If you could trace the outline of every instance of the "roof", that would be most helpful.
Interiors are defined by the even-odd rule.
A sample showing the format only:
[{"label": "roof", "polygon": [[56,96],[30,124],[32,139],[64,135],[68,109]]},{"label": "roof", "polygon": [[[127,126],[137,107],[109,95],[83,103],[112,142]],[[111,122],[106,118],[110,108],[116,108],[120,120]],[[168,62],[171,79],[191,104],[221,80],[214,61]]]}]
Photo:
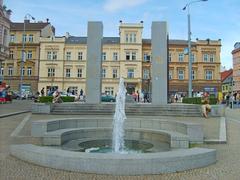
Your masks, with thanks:
[{"label": "roof", "polygon": [[[87,37],[82,37],[70,36],[70,37],[66,39],[66,44],[87,44]],[[103,40],[103,44],[119,44],[120,42],[120,38],[118,37],[104,37]]]},{"label": "roof", "polygon": [[[70,37],[66,39],[66,44],[87,44],[87,37],[80,37],[74,36],[70,36]],[[103,37],[103,44],[120,44],[120,37]],[[176,45],[188,45],[188,41],[186,40],[177,40],[173,39],[175,40],[169,40],[169,44]],[[142,39],[142,43],[145,44],[151,44],[151,39]],[[193,42],[192,41],[192,45],[194,45],[197,43]]]},{"label": "roof", "polygon": [[233,70],[231,69],[223,72],[221,72],[221,82],[222,82],[230,76],[232,76],[233,72]]},{"label": "roof", "polygon": [[[34,31],[43,29],[45,27],[51,23],[47,22],[43,22],[31,23],[28,21],[26,21],[25,26],[25,30],[29,30]],[[10,30],[16,30],[23,31],[24,25],[24,23],[13,23],[13,21],[10,25]]]}]

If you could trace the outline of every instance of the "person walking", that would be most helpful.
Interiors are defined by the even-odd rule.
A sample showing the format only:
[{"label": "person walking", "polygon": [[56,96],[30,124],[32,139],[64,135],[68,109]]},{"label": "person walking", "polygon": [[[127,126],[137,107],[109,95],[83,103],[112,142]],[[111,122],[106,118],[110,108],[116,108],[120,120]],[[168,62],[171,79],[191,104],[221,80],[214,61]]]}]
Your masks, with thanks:
[{"label": "person walking", "polygon": [[44,86],[41,90],[41,96],[43,97],[45,93],[44,88]]}]

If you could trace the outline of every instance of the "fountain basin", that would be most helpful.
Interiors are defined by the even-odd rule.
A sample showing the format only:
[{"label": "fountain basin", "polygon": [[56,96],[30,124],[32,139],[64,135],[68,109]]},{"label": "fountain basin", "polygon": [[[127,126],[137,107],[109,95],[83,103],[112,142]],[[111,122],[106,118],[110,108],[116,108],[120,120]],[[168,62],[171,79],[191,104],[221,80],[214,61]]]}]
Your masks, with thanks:
[{"label": "fountain basin", "polygon": [[[189,136],[189,143],[203,143],[203,130],[201,124],[193,123],[187,123],[175,121],[171,120],[172,121],[161,119],[155,119],[137,118],[133,118],[129,117],[125,123],[125,128],[142,129],[147,129],[167,131],[179,133],[185,135]],[[32,131],[31,133],[33,137],[43,137],[47,134],[56,131],[61,132],[61,130],[65,131],[65,129],[84,128],[112,128],[112,117],[104,117],[104,119],[91,117],[85,118],[77,117],[79,118],[66,118],[62,119],[42,120],[32,122]]]},{"label": "fountain basin", "polygon": [[[146,129],[140,128],[142,129],[133,128],[131,129],[125,129],[125,138],[128,139],[132,140],[143,141],[151,143],[155,147],[159,147],[159,143],[163,143],[169,146],[169,148],[188,148],[189,144],[188,136],[177,132],[160,130]],[[112,128],[74,128],[70,129],[62,129],[46,133],[43,137],[43,145],[54,146],[59,146],[69,141],[79,139],[111,139],[112,132]],[[157,149],[153,150],[157,152]],[[87,140],[83,140],[83,142],[85,141]]]},{"label": "fountain basin", "polygon": [[124,154],[110,153],[106,154],[102,153],[87,153],[67,151],[64,150],[47,147],[38,146],[29,144],[24,144],[20,145],[10,145],[10,154],[22,160],[26,161],[43,166],[58,169],[72,171],[76,171],[88,173],[106,174],[117,175],[135,175],[154,174],[167,173],[187,170],[207,166],[216,162],[216,150],[212,149],[197,148],[185,149],[179,149],[171,151],[155,153],[129,154]]}]

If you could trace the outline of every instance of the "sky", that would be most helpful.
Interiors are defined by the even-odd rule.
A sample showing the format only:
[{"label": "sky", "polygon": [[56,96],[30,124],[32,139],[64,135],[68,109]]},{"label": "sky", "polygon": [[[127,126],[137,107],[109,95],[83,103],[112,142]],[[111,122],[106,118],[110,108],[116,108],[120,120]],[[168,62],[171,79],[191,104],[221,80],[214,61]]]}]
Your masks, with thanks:
[{"label": "sky", "polygon": [[[87,36],[87,21],[102,21],[104,26],[104,37],[110,37],[112,36],[117,37],[118,35],[119,19],[124,23],[137,23],[144,20],[143,38],[151,38],[151,25],[152,21],[167,21],[170,39],[182,39],[187,40],[188,29],[187,28],[187,12],[182,10],[189,0],[4,0],[4,4],[12,11],[11,21],[16,22],[23,22],[24,16],[28,13],[35,17],[37,21],[44,21],[48,18],[53,26],[55,27],[57,36],[64,36],[68,32],[74,36]],[[216,40],[221,39],[222,44],[221,53],[221,64],[226,67],[226,69],[232,68],[232,57],[231,52],[234,48],[234,44],[240,41],[240,4],[239,0],[209,0],[205,2],[197,2],[190,5],[192,40],[201,39],[208,39]]]}]

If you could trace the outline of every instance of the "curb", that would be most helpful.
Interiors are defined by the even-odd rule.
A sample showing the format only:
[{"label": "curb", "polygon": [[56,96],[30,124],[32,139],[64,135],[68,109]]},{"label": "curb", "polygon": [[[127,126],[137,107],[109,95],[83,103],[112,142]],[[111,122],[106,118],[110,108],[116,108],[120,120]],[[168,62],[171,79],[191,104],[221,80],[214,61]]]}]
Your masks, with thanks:
[{"label": "curb", "polygon": [[32,112],[30,110],[26,110],[24,111],[20,111],[6,114],[0,115],[0,118],[3,118],[16,115],[25,113]]}]

